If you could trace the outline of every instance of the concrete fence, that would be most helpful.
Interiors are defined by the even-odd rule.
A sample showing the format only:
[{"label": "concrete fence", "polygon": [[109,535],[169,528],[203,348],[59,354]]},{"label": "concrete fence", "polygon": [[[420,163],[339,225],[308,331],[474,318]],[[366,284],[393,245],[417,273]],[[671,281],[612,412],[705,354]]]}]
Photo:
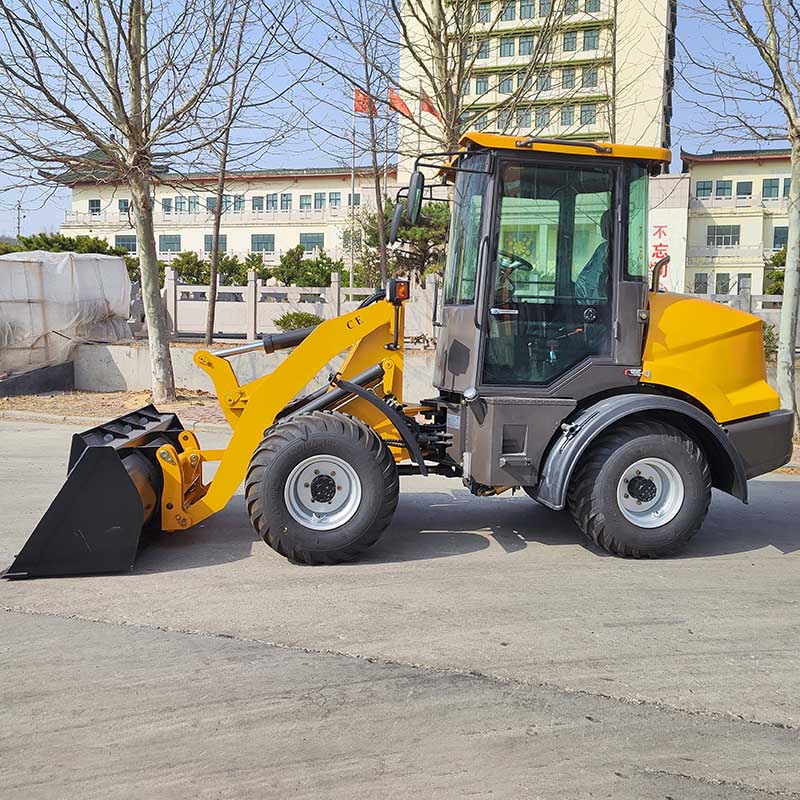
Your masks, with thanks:
[{"label": "concrete fence", "polygon": [[[353,310],[376,290],[369,288],[351,288],[342,285],[339,273],[332,273],[331,287],[266,286],[258,279],[255,271],[250,271],[246,286],[218,286],[215,316],[215,329],[219,334],[241,336],[249,340],[256,339],[259,334],[277,332],[276,320],[288,312],[307,312],[326,320]],[[203,333],[205,329],[210,286],[181,284],[174,269],[168,267],[165,280],[164,296],[170,330],[173,335]],[[424,344],[434,339],[432,316],[435,290],[432,279],[425,287],[412,285],[410,301],[406,303],[406,337]]]}]

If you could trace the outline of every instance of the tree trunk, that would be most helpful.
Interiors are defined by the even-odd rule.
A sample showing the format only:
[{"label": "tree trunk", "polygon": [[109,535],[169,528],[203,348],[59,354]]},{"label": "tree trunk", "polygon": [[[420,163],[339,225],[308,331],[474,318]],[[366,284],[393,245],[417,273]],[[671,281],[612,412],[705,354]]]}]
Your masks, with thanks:
[{"label": "tree trunk", "polygon": [[387,236],[384,215],[382,190],[377,153],[378,143],[374,116],[370,115],[369,119],[370,129],[370,143],[376,199],[376,215],[378,239],[379,260],[381,273],[381,285],[385,287],[388,279],[388,265]]},{"label": "tree trunk", "polygon": [[800,130],[791,138],[792,152],[791,156],[792,170],[790,192],[788,202],[788,238],[785,269],[783,297],[780,320],[777,360],[777,381],[782,407],[792,410],[795,416],[795,437],[800,439],[800,415],[798,411],[796,391],[795,353],[798,331],[798,315],[800,311]]},{"label": "tree trunk", "polygon": [[137,236],[143,301],[151,361],[152,381],[152,398],[154,403],[172,402],[176,400],[175,383],[169,347],[169,338],[161,300],[158,263],[155,241],[153,218],[153,209],[149,182],[139,177],[131,177],[130,181],[134,210],[134,216]]}]

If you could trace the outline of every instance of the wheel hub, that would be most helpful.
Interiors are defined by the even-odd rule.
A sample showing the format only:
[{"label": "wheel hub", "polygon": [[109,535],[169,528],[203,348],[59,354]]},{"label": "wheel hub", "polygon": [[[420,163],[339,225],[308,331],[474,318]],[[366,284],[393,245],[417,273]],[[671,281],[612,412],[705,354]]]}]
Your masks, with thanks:
[{"label": "wheel hub", "polygon": [[628,488],[628,494],[636,500],[644,502],[648,502],[652,500],[657,496],[658,490],[655,483],[652,479],[643,477],[640,475],[636,475],[629,481]]},{"label": "wheel hub", "polygon": [[350,464],[337,456],[322,454],[308,457],[294,467],[287,478],[284,490],[284,499],[288,513],[298,522],[309,529],[320,531],[332,530],[346,524],[354,517],[360,506],[362,498],[362,485],[357,473]]},{"label": "wheel hub", "polygon": [[617,503],[620,511],[626,519],[639,527],[649,529],[660,527],[666,524],[676,517],[683,505],[685,493],[684,483],[681,474],[675,466],[666,460],[654,457],[641,459],[628,466],[620,478],[617,488]]},{"label": "wheel hub", "polygon": [[330,503],[333,499],[336,493],[336,484],[332,477],[328,475],[317,475],[311,482],[310,488],[312,500],[323,503]]}]

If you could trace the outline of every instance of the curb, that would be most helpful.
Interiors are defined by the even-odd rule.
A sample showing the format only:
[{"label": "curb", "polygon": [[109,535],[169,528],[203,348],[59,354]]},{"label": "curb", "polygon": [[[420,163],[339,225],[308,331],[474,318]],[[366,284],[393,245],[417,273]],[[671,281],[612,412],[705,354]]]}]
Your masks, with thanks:
[{"label": "curb", "polygon": [[[97,417],[53,414],[33,411],[7,409],[9,410],[0,410],[0,420],[8,420],[28,422],[36,421],[48,424],[59,424],[82,425],[93,427],[107,422],[109,418]],[[186,420],[183,424],[186,430],[202,432],[221,432],[230,431],[228,424]]]}]

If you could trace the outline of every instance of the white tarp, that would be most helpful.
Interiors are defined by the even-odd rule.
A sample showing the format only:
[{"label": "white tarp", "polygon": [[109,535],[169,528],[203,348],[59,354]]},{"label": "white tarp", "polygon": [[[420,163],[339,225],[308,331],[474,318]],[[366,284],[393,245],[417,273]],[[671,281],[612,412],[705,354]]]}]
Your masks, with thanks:
[{"label": "white tarp", "polygon": [[119,256],[32,251],[0,255],[0,373],[22,370],[67,361],[73,344],[84,340],[110,342],[131,338],[128,322],[130,303],[130,282],[123,259]]}]

